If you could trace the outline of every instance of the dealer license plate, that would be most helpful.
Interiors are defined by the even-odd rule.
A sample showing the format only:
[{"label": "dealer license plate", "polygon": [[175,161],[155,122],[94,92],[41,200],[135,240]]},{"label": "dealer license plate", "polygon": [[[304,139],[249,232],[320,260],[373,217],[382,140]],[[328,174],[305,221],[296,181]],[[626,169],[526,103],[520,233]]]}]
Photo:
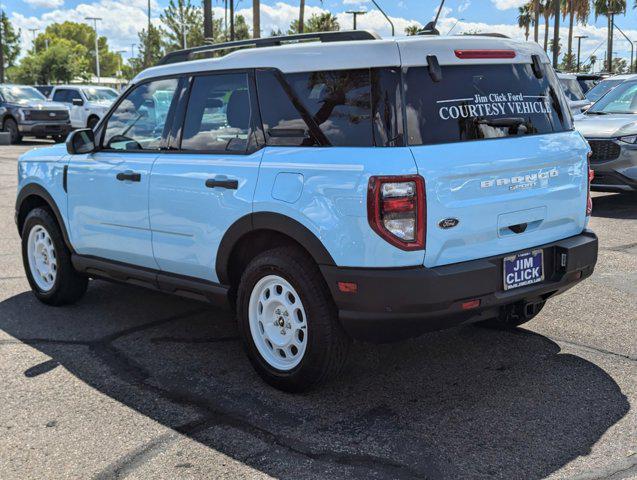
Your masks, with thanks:
[{"label": "dealer license plate", "polygon": [[543,259],[543,251],[540,249],[522,253],[503,258],[504,291],[541,282],[544,280]]}]

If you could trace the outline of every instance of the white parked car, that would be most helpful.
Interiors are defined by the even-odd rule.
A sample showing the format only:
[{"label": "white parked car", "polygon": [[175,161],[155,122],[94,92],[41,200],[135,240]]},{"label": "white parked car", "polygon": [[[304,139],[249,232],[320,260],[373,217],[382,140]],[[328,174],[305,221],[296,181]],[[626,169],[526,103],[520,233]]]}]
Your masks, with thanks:
[{"label": "white parked car", "polygon": [[587,99],[577,79],[577,76],[573,74],[559,73],[557,75],[568,101],[569,107],[574,116],[580,114],[584,109],[589,107],[593,103]]},{"label": "white parked car", "polygon": [[109,87],[76,85],[57,85],[51,92],[50,99],[56,102],[63,103],[69,106],[71,122],[73,128],[89,128],[93,129],[119,95],[117,91]]}]

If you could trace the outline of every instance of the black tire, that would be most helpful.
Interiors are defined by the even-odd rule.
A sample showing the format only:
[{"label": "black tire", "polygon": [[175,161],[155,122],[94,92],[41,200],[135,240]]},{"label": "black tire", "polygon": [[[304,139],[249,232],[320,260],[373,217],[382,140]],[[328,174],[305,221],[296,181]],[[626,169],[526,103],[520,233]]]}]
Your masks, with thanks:
[{"label": "black tire", "polygon": [[[28,213],[22,229],[22,252],[23,262],[27,278],[34,294],[43,303],[55,306],[70,304],[77,302],[85,293],[88,285],[88,278],[74,270],[71,261],[71,253],[65,243],[59,226],[53,215],[46,208],[35,208]],[[55,262],[57,266],[55,280],[51,288],[47,290],[43,290],[34,279],[29,262],[28,245],[30,231],[37,226],[42,226],[48,233],[55,251]]]},{"label": "black tire", "polygon": [[3,131],[10,134],[10,144],[16,144],[20,142],[22,138],[19,132],[18,126],[15,120],[11,118],[7,118],[4,122],[3,127]]},{"label": "black tire", "polygon": [[[239,328],[249,360],[259,375],[270,385],[281,390],[291,392],[302,392],[336,377],[344,365],[351,341],[338,322],[337,311],[327,286],[317,266],[305,252],[296,248],[288,247],[275,249],[264,252],[253,259],[242,275],[237,294],[237,312]],[[267,275],[277,275],[287,281],[298,294],[306,314],[307,330],[307,344],[300,363],[291,370],[280,370],[274,367],[261,355],[252,337],[249,320],[249,307],[251,294],[256,284]]]},{"label": "black tire", "polygon": [[502,330],[511,330],[530,321],[540,313],[546,303],[542,301],[540,302],[535,302],[531,304],[519,303],[508,305],[502,308],[498,317],[486,320],[476,323],[477,326],[493,329]]},{"label": "black tire", "polygon": [[53,141],[56,143],[61,143],[65,142],[66,138],[66,136],[64,135],[58,135],[53,137]]},{"label": "black tire", "polygon": [[90,116],[87,122],[87,128],[89,128],[93,130],[95,129],[95,127],[99,121],[99,118],[95,116]]}]

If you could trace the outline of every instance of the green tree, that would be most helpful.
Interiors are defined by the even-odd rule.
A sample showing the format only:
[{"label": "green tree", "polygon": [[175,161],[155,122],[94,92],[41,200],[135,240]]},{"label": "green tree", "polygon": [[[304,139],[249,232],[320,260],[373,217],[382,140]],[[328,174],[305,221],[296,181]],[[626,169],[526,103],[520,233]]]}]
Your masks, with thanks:
[{"label": "green tree", "polygon": [[47,84],[52,83],[69,83],[75,79],[80,78],[88,81],[91,73],[86,47],[68,39],[56,38],[47,48],[37,52],[32,52],[21,60],[19,67],[11,71],[11,80],[23,83]]},{"label": "green tree", "polygon": [[138,70],[137,71],[156,65],[159,60],[164,56],[164,50],[162,44],[161,34],[158,28],[150,24],[148,29],[143,29],[138,33],[139,57],[139,62],[136,66]]},{"label": "green tree", "polygon": [[251,38],[251,37],[248,25],[245,19],[242,15],[236,15],[234,24],[235,32],[235,40],[243,40]]},{"label": "green tree", "polygon": [[[320,14],[314,14],[306,21],[302,32],[309,33],[317,32],[334,31],[340,30],[340,26],[335,16],[327,12]],[[289,34],[293,34],[300,33],[298,20],[294,20],[291,24],[288,31]]]},{"label": "green tree", "polygon": [[628,63],[625,59],[616,57],[612,60],[613,69],[612,71],[618,74],[628,73]]},{"label": "green tree", "polygon": [[567,53],[569,61],[565,63],[568,70],[575,70],[575,64],[573,52],[573,39],[574,23],[585,23],[589,17],[590,11],[590,0],[562,0],[562,14],[565,19],[568,15],[569,21],[569,25],[567,49]]},{"label": "green tree", "polygon": [[414,36],[418,34],[421,29],[421,27],[415,24],[407,26],[404,30],[404,31],[407,36]]},{"label": "green tree", "polygon": [[160,28],[163,38],[164,44],[166,51],[170,51],[202,45],[204,44],[203,19],[202,10],[193,6],[190,0],[170,0],[167,8],[161,13],[160,17],[162,24]]},{"label": "green tree", "polygon": [[2,45],[4,60],[4,67],[8,67],[13,66],[20,52],[20,37],[21,31],[14,29],[5,12],[2,12],[0,18],[0,24],[2,39]]},{"label": "green tree", "polygon": [[[600,16],[607,16],[607,27],[608,31],[607,38],[607,59],[611,59],[612,59],[613,45],[612,18],[613,14],[621,13],[625,13],[626,9],[626,0],[593,0],[593,6],[596,20]],[[609,66],[609,61],[607,60],[606,69],[612,72],[612,62]]]},{"label": "green tree", "polygon": [[527,42],[530,34],[530,28],[532,24],[533,20],[532,13],[532,6],[530,3],[522,6],[518,8],[518,26],[524,29],[525,33],[525,38]]},{"label": "green tree", "polygon": [[[90,66],[90,71],[95,75],[97,74],[95,56],[95,31],[89,24],[66,21],[62,23],[55,23],[48,26],[43,33],[39,34],[35,41],[34,45],[36,52],[44,51],[59,39],[69,40],[74,44],[82,45],[85,49],[85,56]],[[120,58],[118,54],[110,50],[108,45],[107,38],[103,36],[98,36],[98,47],[100,66],[100,75],[104,77],[109,76],[114,76],[119,68]]]}]

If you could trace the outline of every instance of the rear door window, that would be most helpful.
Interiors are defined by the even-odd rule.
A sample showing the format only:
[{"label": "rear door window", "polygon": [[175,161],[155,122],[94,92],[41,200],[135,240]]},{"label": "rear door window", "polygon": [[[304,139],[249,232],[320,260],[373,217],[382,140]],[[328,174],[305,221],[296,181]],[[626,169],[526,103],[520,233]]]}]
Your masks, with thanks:
[{"label": "rear door window", "polygon": [[572,129],[572,121],[555,76],[550,68],[544,68],[544,77],[537,79],[530,64],[499,64],[495,65],[456,65],[442,66],[442,80],[438,82],[433,81],[426,67],[411,67],[404,72],[405,108],[408,141],[410,145],[434,144],[558,132]]},{"label": "rear door window", "polygon": [[246,73],[232,73],[230,74],[218,74],[195,77],[189,98],[181,146],[181,150],[194,151],[205,151],[224,152],[228,151],[243,152],[247,151],[251,120],[251,110],[248,86],[248,78]]}]

